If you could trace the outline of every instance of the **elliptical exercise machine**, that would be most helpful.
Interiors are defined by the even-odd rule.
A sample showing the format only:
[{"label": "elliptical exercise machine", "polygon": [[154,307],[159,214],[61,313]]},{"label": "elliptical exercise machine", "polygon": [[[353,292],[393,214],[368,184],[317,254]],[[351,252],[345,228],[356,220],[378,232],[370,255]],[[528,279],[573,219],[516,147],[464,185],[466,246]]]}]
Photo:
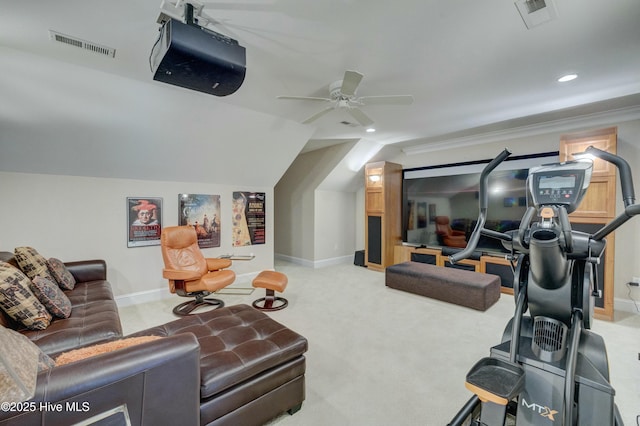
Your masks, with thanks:
[{"label": "elliptical exercise machine", "polygon": [[606,350],[603,338],[590,331],[595,297],[602,296],[597,284],[595,269],[599,263],[606,245],[605,237],[640,212],[640,204],[636,204],[630,167],[621,157],[590,147],[582,154],[606,160],[618,168],[625,211],[593,234],[572,230],[568,215],[578,207],[590,183],[593,161],[588,158],[530,168],[527,187],[533,205],[528,207],[518,230],[502,233],[484,228],[488,202],[488,175],[511,154],[507,148],[486,166],[480,177],[479,205],[480,209],[477,223],[466,248],[450,257],[450,262],[455,263],[471,255],[476,248],[481,235],[499,239],[511,253],[508,257],[514,266],[514,297],[516,304],[514,315],[505,328],[501,343],[491,348],[489,356],[478,361],[467,374],[465,386],[475,394],[450,421],[449,426],[559,425],[566,426],[622,426],[623,422],[614,401],[615,392],[609,382],[609,370]]}]

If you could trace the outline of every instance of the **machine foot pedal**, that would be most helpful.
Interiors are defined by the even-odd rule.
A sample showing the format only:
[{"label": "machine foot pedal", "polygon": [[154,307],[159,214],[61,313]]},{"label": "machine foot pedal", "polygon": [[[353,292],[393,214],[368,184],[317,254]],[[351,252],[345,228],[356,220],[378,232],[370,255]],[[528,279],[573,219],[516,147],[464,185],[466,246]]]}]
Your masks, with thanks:
[{"label": "machine foot pedal", "polygon": [[524,384],[524,370],[520,365],[494,358],[487,357],[482,359],[476,363],[466,376],[465,386],[479,397],[481,401],[485,401],[492,402],[499,405],[505,405],[522,391]]}]

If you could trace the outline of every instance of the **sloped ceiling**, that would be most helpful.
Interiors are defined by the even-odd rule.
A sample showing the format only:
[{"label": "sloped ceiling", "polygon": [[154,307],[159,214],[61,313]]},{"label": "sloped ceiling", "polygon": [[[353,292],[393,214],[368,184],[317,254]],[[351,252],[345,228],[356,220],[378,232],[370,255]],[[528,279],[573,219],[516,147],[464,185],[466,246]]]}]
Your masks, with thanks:
[{"label": "sloped ceiling", "polygon": [[[556,113],[582,114],[585,108],[600,111],[616,108],[624,98],[626,108],[640,108],[640,3],[636,0],[555,0],[558,20],[527,30],[512,1],[410,0],[399,2],[355,0],[261,0],[229,2],[204,1],[206,13],[218,22],[211,28],[237,39],[247,50],[247,78],[238,92],[222,99],[153,81],[147,60],[158,33],[159,0],[96,0],[20,1],[0,0],[0,62],[4,66],[0,85],[0,170],[175,180],[275,184],[298,153],[344,140],[366,139],[371,146],[398,144],[404,148],[439,142],[443,136],[470,133],[501,123],[509,127],[553,120]],[[366,135],[362,126],[341,124],[352,119],[342,110],[333,111],[310,125],[299,124],[322,106],[311,102],[276,100],[277,95],[327,96],[327,85],[341,78],[347,68],[365,74],[358,95],[412,94],[416,100],[411,106],[367,106],[362,109],[373,118],[378,132]],[[115,58],[106,58],[49,40],[50,29],[117,49]],[[578,72],[578,79],[562,85],[555,80],[567,72]]]}]

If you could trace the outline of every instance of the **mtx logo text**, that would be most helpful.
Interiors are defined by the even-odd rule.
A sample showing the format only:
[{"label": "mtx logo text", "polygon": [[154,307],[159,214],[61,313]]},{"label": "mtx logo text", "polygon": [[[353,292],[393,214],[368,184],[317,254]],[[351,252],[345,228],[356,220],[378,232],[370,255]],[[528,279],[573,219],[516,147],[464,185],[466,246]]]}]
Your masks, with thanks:
[{"label": "mtx logo text", "polygon": [[555,421],[554,415],[559,412],[548,407],[539,405],[535,403],[530,404],[522,397],[522,406],[527,408],[552,421]]}]

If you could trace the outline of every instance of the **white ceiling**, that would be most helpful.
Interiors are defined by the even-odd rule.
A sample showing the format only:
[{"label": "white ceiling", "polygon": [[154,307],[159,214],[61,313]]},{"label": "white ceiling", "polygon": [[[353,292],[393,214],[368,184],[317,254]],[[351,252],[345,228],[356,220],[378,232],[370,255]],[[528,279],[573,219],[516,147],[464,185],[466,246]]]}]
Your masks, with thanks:
[{"label": "white ceiling", "polygon": [[[210,28],[238,40],[247,50],[247,77],[239,91],[222,99],[153,81],[147,58],[158,33],[159,0],[48,0],[28,1],[0,0],[0,149],[0,170],[105,176],[178,180],[213,180],[242,166],[246,182],[274,184],[299,152],[341,141],[364,138],[376,144],[421,145],[447,134],[462,134],[470,129],[521,125],[589,112],[640,105],[640,2],[636,0],[555,0],[558,20],[527,30],[512,0],[402,0],[394,2],[375,0],[302,0],[204,1],[206,14],[221,23]],[[357,94],[361,96],[411,94],[415,100],[410,106],[367,106],[362,108],[375,122],[376,134],[365,134],[363,127],[340,124],[341,120],[354,121],[345,111],[335,110],[308,126],[299,123],[325,106],[319,103],[275,99],[277,95],[328,96],[328,84],[340,79],[347,68],[365,74]],[[115,58],[107,58],[49,40],[49,29],[117,49]],[[563,85],[555,79],[572,71],[580,77]],[[276,164],[272,174],[257,165],[266,158]],[[72,160],[59,153],[70,150],[79,154]],[[209,166],[205,159],[225,158]],[[43,151],[39,160],[34,151]]]}]

